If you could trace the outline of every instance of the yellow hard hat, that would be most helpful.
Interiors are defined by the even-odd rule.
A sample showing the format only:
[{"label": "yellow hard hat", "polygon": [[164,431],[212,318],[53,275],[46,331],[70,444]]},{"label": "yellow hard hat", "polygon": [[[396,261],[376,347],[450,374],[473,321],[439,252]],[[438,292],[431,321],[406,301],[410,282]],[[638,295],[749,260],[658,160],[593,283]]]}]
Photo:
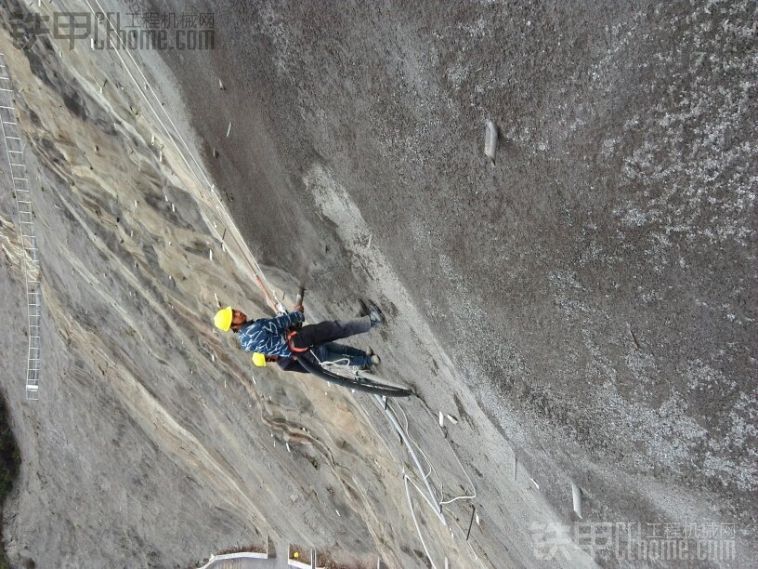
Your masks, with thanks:
[{"label": "yellow hard hat", "polygon": [[258,352],[254,352],[251,359],[252,359],[253,364],[258,367],[265,367],[266,365],[266,356],[263,354]]},{"label": "yellow hard hat", "polygon": [[216,314],[214,318],[214,323],[217,328],[225,332],[230,330],[233,318],[233,310],[231,306],[227,306],[227,307],[220,309]]}]

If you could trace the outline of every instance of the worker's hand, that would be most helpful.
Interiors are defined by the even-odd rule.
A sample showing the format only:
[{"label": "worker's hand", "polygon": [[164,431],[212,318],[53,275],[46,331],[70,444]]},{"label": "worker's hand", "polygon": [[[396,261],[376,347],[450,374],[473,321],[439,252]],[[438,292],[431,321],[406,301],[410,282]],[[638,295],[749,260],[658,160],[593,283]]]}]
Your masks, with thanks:
[{"label": "worker's hand", "polygon": [[292,310],[298,311],[304,314],[304,308],[303,304],[305,288],[301,286],[295,299],[295,304]]}]

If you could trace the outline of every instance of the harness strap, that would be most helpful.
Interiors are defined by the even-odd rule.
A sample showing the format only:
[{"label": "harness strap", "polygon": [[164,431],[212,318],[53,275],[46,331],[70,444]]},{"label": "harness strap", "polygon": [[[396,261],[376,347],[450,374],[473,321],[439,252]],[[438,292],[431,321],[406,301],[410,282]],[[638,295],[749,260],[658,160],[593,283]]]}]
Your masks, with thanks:
[{"label": "harness strap", "polygon": [[306,347],[307,348],[299,348],[294,346],[293,341],[294,337],[298,334],[296,330],[290,330],[287,334],[286,338],[289,349],[294,353],[303,353],[307,352],[310,348]]}]

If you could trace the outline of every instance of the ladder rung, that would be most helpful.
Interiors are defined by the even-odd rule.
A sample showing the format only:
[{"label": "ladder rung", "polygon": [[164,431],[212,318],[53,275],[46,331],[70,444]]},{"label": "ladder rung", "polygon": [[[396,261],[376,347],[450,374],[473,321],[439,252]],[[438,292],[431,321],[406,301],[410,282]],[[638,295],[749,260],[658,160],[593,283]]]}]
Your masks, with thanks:
[{"label": "ladder rung", "polygon": [[17,126],[17,124],[16,122],[8,121],[3,121],[1,122],[5,125],[10,125]]},{"label": "ladder rung", "polygon": [[13,180],[16,181],[28,181],[28,179],[24,177],[13,177]]},{"label": "ladder rung", "polygon": [[3,109],[11,110],[15,111],[15,107],[12,106],[0,105],[0,108]]}]

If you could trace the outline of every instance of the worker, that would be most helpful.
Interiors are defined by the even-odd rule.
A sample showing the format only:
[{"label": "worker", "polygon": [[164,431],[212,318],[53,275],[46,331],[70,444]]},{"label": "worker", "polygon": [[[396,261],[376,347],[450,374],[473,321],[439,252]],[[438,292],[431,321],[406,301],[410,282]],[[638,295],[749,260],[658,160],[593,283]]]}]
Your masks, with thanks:
[{"label": "worker", "polygon": [[[214,317],[214,326],[223,331],[232,331],[236,334],[241,348],[246,351],[279,358],[292,358],[299,354],[315,349],[323,354],[338,353],[339,348],[330,348],[329,344],[337,340],[366,332],[384,322],[383,314],[375,305],[362,303],[365,316],[352,320],[324,321],[316,324],[304,325],[304,309],[301,301],[292,311],[280,314],[273,318],[265,318],[249,320],[245,313],[230,306],[220,309]],[[359,358],[360,354],[355,353],[351,356]],[[258,363],[266,361],[258,359]],[[371,360],[371,354],[367,354]]]}]

